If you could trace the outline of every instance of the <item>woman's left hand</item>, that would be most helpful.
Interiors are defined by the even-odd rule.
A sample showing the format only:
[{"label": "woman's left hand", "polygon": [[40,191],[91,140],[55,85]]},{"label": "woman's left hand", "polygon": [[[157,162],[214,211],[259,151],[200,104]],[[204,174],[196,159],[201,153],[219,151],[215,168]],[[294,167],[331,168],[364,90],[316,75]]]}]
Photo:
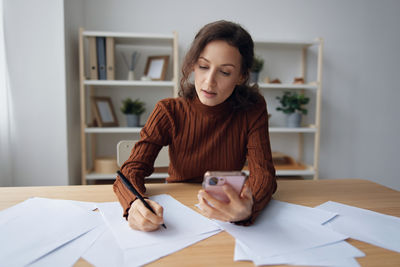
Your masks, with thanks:
[{"label": "woman's left hand", "polygon": [[230,185],[226,184],[222,188],[228,197],[230,201],[227,203],[220,201],[213,197],[209,194],[203,189],[199,190],[198,195],[199,203],[202,214],[207,217],[212,219],[216,219],[221,221],[232,222],[241,221],[249,218],[252,212],[253,203],[253,199],[251,190],[249,186],[245,184],[239,196]]}]

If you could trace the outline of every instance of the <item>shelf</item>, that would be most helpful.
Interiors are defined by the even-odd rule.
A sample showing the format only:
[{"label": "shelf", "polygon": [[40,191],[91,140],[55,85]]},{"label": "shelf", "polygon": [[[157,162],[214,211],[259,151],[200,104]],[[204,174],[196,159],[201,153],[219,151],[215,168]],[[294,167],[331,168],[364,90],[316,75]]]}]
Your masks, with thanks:
[{"label": "shelf", "polygon": [[264,45],[269,46],[278,46],[280,47],[284,46],[301,47],[307,47],[315,45],[319,45],[320,41],[318,38],[314,40],[297,40],[293,39],[289,40],[281,39],[262,39],[254,40],[255,47],[256,46]]},{"label": "shelf", "polygon": [[[89,180],[101,180],[114,179],[116,178],[116,174],[112,173],[108,174],[98,173],[91,172],[91,173],[86,174],[86,179]],[[168,177],[168,173],[154,173],[150,176],[145,178],[146,179],[157,179],[166,178]]]},{"label": "shelf", "polygon": [[269,132],[272,133],[315,133],[316,131],[316,127],[314,126],[311,126],[307,127],[292,128],[284,127],[269,127]]},{"label": "shelf", "polygon": [[142,129],[142,127],[87,127],[89,128],[85,128],[85,133],[139,133]]},{"label": "shelf", "polygon": [[159,87],[174,87],[174,82],[172,81],[144,81],[132,80],[134,81],[126,80],[84,80],[84,85],[103,86],[138,86]]},{"label": "shelf", "polygon": [[[139,133],[142,129],[142,127],[87,127],[89,128],[85,128],[85,133]],[[290,128],[284,127],[270,127],[269,130],[270,133],[316,133],[316,129],[314,125],[309,127]]]},{"label": "shelf", "polygon": [[114,37],[115,43],[119,44],[142,45],[148,45],[155,46],[157,45],[164,46],[172,43],[174,39],[174,34],[160,34],[140,33],[118,32],[96,31],[84,31],[82,36],[89,37],[103,36],[106,37]]},{"label": "shelf", "polygon": [[[315,172],[312,166],[308,166],[308,164],[306,169],[292,170],[276,170],[276,176],[311,176],[315,175]],[[248,170],[244,170],[242,171],[248,175],[249,175],[249,171]]]},{"label": "shelf", "polygon": [[280,84],[268,83],[259,83],[258,85],[260,89],[281,89],[296,90],[303,89],[316,90],[318,87],[316,83],[304,84],[298,84],[284,83]]},{"label": "shelf", "polygon": [[315,175],[315,172],[313,167],[309,166],[308,165],[306,169],[296,170],[277,170],[276,172],[276,176],[311,176]]}]

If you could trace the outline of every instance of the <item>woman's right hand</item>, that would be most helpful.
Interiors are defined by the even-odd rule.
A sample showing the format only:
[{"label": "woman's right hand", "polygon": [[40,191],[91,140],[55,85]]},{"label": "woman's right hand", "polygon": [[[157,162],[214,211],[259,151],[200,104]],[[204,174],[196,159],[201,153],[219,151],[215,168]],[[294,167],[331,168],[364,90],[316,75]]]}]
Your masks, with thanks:
[{"label": "woman's right hand", "polygon": [[149,199],[144,200],[152,207],[156,214],[155,214],[147,208],[145,206],[138,198],[131,205],[128,214],[128,221],[129,225],[132,229],[149,232],[157,230],[163,222],[163,207],[156,202]]}]

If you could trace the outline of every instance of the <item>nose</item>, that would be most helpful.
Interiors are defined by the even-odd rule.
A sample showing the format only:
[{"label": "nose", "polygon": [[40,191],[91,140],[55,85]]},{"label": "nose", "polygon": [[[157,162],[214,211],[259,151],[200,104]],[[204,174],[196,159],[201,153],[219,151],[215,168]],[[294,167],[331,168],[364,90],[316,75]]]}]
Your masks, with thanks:
[{"label": "nose", "polygon": [[213,88],[216,84],[216,70],[214,69],[210,69],[210,70],[207,74],[206,79],[205,81],[208,87]]}]

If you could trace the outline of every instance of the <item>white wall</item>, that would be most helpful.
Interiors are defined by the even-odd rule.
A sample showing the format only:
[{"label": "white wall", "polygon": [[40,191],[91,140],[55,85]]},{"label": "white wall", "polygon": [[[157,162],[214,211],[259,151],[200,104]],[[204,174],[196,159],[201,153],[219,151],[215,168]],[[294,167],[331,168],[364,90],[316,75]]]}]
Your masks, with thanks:
[{"label": "white wall", "polygon": [[400,68],[400,36],[398,28],[400,21],[398,14],[400,7],[400,1],[378,1],[366,0],[337,1],[303,0],[245,1],[213,0],[195,1],[173,0],[167,1],[85,0],[85,28],[92,30],[104,30],[170,33],[173,29],[179,33],[181,55],[189,45],[197,30],[206,23],[219,19],[233,20],[245,26],[255,38],[288,38],[311,39],[321,35],[325,40],[323,82],[322,124],[320,164],[320,178],[359,178],[368,179],[399,190],[400,186],[398,157],[400,149],[399,135],[400,127],[397,108],[400,97],[400,89],[397,75]]},{"label": "white wall", "polygon": [[68,135],[68,157],[69,179],[68,184],[81,184],[81,175],[80,124],[80,112],[79,103],[80,99],[79,80],[79,50],[78,46],[79,38],[79,27],[84,26],[84,8],[82,0],[68,0],[64,2],[65,24],[65,33],[66,77],[66,91]]},{"label": "white wall", "polygon": [[59,185],[68,183],[67,144],[66,99],[64,45],[64,12],[62,0],[5,0],[4,5],[6,48],[9,66],[12,99],[13,123],[12,148],[14,153],[12,161],[13,185]]},{"label": "white wall", "polygon": [[[400,1],[344,0],[337,1],[303,0],[246,1],[212,0],[196,1],[172,0],[166,1],[112,0],[85,0],[80,3],[76,0],[5,0],[5,22],[15,118],[15,156],[13,168],[15,185],[30,185],[75,183],[79,170],[80,148],[76,131],[79,131],[79,103],[76,93],[79,89],[77,81],[78,73],[75,33],[79,24],[90,30],[105,30],[168,33],[175,29],[179,33],[180,49],[182,56],[197,31],[204,24],[217,19],[226,19],[238,22],[245,26],[255,38],[292,38],[309,39],[319,36],[325,38],[320,172],[320,178],[360,178],[372,180],[399,190],[400,186],[398,157],[400,125],[398,118],[397,104],[400,94],[397,77],[400,66],[400,54],[397,50],[400,45],[400,35],[398,29],[400,19],[397,13],[400,7]],[[67,15],[64,24],[64,11]],[[66,70],[68,79],[64,80]]]}]

